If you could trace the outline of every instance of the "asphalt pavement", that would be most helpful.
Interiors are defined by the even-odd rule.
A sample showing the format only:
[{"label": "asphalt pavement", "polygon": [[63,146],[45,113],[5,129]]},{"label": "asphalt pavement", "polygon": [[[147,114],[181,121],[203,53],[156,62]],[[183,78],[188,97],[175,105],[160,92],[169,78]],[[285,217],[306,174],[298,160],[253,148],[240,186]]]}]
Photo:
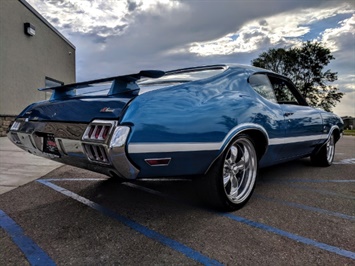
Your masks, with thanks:
[{"label": "asphalt pavement", "polygon": [[[17,188],[0,195],[0,265],[274,265],[355,265],[355,137],[344,136],[337,144],[334,165],[327,167],[313,167],[307,158],[260,170],[254,194],[248,204],[238,211],[227,213],[218,212],[205,206],[196,195],[196,189],[191,182],[141,182],[120,184],[105,176],[69,166],[63,166],[49,172],[40,178],[22,185],[16,184]],[[7,169],[18,166],[16,160],[7,162]]]}]

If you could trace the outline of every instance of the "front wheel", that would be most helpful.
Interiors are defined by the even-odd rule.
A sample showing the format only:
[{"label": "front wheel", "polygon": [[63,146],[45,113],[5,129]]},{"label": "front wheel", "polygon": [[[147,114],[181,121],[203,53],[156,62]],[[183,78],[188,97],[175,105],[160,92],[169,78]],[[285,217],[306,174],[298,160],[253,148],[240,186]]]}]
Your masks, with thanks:
[{"label": "front wheel", "polygon": [[314,165],[321,166],[330,166],[332,163],[334,158],[335,150],[335,141],[334,134],[332,134],[325,144],[325,145],[322,146],[318,152],[312,155],[311,156],[311,160]]},{"label": "front wheel", "polygon": [[231,143],[223,153],[212,166],[208,173],[199,180],[199,184],[197,188],[209,203],[221,210],[231,211],[241,208],[250,198],[254,189],[256,180],[258,167],[257,156],[253,142],[247,135],[238,135]]}]

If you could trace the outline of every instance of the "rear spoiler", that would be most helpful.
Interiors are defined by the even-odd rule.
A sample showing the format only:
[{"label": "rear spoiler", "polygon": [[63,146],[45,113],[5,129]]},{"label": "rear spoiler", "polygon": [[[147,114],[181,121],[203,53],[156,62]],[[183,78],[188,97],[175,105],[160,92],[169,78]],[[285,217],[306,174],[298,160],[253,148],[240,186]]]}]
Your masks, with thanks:
[{"label": "rear spoiler", "polygon": [[75,90],[89,87],[92,84],[102,83],[112,81],[111,87],[109,91],[108,96],[139,89],[138,84],[137,86],[136,81],[143,77],[154,78],[158,78],[164,76],[166,72],[159,70],[143,70],[138,73],[134,74],[125,75],[105,78],[76,83],[69,84],[61,86],[45,88],[39,88],[38,91],[48,91],[52,89],[53,93],[50,100],[56,100],[68,98],[75,96]]}]

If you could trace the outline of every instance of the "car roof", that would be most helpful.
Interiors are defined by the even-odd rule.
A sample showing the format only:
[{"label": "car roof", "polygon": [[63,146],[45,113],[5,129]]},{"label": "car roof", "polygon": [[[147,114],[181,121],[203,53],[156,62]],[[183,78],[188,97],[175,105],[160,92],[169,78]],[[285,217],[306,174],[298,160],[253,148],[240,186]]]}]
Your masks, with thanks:
[{"label": "car roof", "polygon": [[268,70],[247,65],[237,64],[233,64],[229,63],[227,64],[219,64],[198,66],[178,69],[168,71],[164,71],[165,73],[164,75],[158,78],[144,78],[137,82],[140,86],[155,85],[160,84],[160,86],[166,86],[167,84],[174,85],[203,79],[215,76],[223,73],[230,69],[231,70],[247,70],[250,74],[257,73],[271,73],[277,75],[278,74]]},{"label": "car roof", "polygon": [[274,72],[266,69],[261,68],[243,64],[231,63],[223,63],[225,64],[221,64],[205,65],[192,67],[177,69],[166,71],[165,72],[166,75],[194,72],[200,71],[211,70],[215,70],[222,69],[226,70],[230,68],[233,69],[245,69],[249,70],[253,72],[265,72],[278,74]]}]

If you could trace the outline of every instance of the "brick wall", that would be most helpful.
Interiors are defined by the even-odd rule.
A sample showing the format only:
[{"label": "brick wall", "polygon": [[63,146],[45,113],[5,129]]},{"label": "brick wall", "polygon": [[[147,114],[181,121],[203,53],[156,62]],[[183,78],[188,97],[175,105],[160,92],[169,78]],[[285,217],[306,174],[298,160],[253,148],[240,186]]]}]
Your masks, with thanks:
[{"label": "brick wall", "polygon": [[0,115],[0,137],[2,137],[6,136],[6,132],[11,123],[16,117],[17,116],[8,116]]}]

